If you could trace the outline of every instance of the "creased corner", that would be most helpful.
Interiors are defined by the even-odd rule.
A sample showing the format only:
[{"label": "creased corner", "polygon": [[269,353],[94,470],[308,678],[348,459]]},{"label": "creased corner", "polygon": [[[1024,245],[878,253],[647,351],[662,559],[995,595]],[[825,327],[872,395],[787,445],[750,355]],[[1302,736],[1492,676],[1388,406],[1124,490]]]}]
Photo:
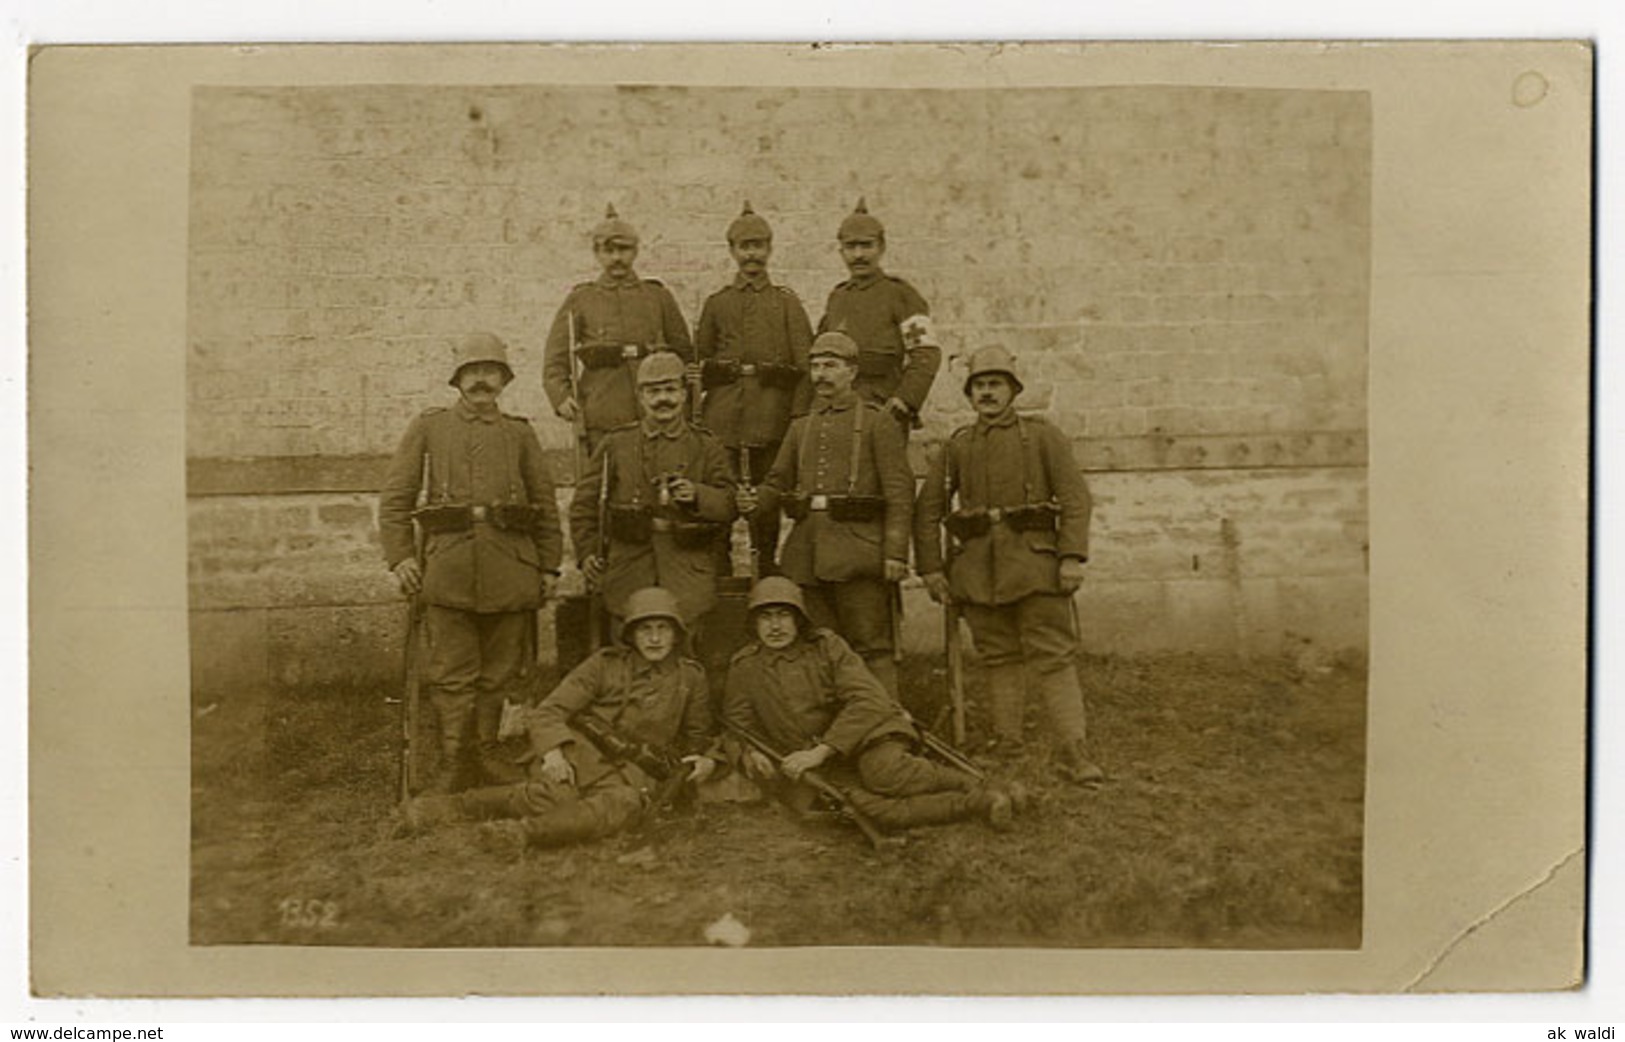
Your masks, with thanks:
[{"label": "creased corner", "polygon": [[1499,903],[1466,927],[1438,952],[1416,976],[1399,990],[1403,992],[1417,991],[1437,971],[1462,944],[1509,909],[1519,904],[1545,887],[1569,864],[1584,854],[1586,847],[1582,844],[1553,864],[1542,876]]}]

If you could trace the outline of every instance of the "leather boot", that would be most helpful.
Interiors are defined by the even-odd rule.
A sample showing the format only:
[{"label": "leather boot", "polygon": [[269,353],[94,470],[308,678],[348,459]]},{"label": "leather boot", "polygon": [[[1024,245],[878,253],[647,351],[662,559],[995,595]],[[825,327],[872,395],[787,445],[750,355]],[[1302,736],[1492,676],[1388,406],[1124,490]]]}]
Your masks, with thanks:
[{"label": "leather boot", "polygon": [[463,776],[464,759],[463,752],[464,747],[460,736],[442,737],[440,763],[436,774],[423,790],[423,794],[429,796],[448,796],[459,791],[465,787]]},{"label": "leather boot", "polygon": [[1014,804],[1009,794],[1000,788],[992,785],[985,785],[971,793],[969,797],[971,804],[978,816],[984,817],[987,822],[994,830],[1002,832],[1008,831],[1013,827],[1015,812]]},{"label": "leather boot", "polygon": [[1089,785],[1103,782],[1106,777],[1105,772],[1089,758],[1084,741],[1075,740],[1061,744],[1057,751],[1058,770],[1066,780],[1079,785]]},{"label": "leather boot", "polygon": [[419,835],[439,826],[467,820],[458,797],[443,795],[420,795],[405,802],[400,808],[398,821],[393,834],[397,837]]},{"label": "leather boot", "polygon": [[554,808],[543,815],[524,820],[527,845],[540,848],[553,848],[596,838],[600,831],[600,825],[596,815],[582,802],[569,802]]},{"label": "leather boot", "polygon": [[456,796],[466,820],[484,821],[525,816],[526,810],[523,795],[523,785],[501,785],[466,790]]}]

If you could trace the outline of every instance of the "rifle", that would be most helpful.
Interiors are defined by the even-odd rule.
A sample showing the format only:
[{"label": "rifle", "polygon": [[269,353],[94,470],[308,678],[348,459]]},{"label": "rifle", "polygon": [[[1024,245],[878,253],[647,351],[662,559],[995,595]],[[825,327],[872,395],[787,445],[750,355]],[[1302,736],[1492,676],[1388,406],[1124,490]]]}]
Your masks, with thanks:
[{"label": "rifle", "polygon": [[[827,781],[812,769],[801,772],[800,778],[817,792],[833,801],[840,809],[842,813],[853,821],[874,849],[879,850],[898,845],[902,840],[884,836],[873,821],[854,805],[846,793]],[[785,757],[765,739],[740,725],[724,720],[724,729],[772,761],[776,767],[782,768]]]},{"label": "rifle", "polygon": [[[944,630],[948,688],[952,715],[952,733],[955,744],[963,744],[966,740],[966,708],[963,649],[960,640],[960,621],[963,609],[949,596],[944,605]],[[953,489],[950,447],[945,443],[942,447],[943,487],[942,517],[947,518],[952,511]],[[945,548],[951,552],[953,536],[945,531]],[[947,554],[942,559],[944,576],[947,572]]]},{"label": "rifle", "polygon": [[[746,528],[749,545],[750,579],[753,588],[760,577],[760,556],[754,532],[751,527],[751,519],[747,518]],[[739,449],[740,459],[740,477],[741,483],[747,491],[754,492],[754,484],[752,479],[750,461],[750,447],[742,444]]]},{"label": "rifle", "polygon": [[574,311],[567,312],[568,338],[568,390],[571,401],[575,404],[575,417],[571,422],[574,441],[574,476],[577,481],[585,471],[587,460],[587,436],[583,403],[579,393],[579,378],[577,372],[577,345],[576,324]]},{"label": "rifle", "polygon": [[957,748],[942,740],[925,728],[915,725],[923,745],[929,752],[933,753],[950,765],[980,781],[986,781],[988,776]]},{"label": "rifle", "polygon": [[[400,699],[385,699],[401,706],[399,725],[399,798],[402,803],[410,799],[416,787],[414,740],[419,727],[421,693],[420,656],[423,605],[421,590],[408,598],[406,635],[403,650],[403,693]],[[431,456],[426,450],[423,454],[420,485],[415,502],[416,510],[420,511],[428,504],[431,475]],[[421,571],[424,565],[426,536],[422,523],[413,517],[413,553]]]},{"label": "rifle", "polygon": [[604,756],[614,762],[634,764],[660,783],[652,795],[652,806],[657,809],[665,808],[674,800],[690,773],[686,764],[667,748],[628,738],[600,718],[589,712],[582,712],[571,718],[570,726],[592,742]]},{"label": "rifle", "polygon": [[[600,464],[601,468],[597,509],[597,534],[595,554],[601,563],[601,569],[607,570],[609,549],[608,530],[608,502],[611,480],[611,455],[606,444],[601,454]],[[601,571],[596,590],[592,588],[587,588],[589,643],[592,650],[599,650],[603,643],[603,596],[602,587],[603,575]]]}]

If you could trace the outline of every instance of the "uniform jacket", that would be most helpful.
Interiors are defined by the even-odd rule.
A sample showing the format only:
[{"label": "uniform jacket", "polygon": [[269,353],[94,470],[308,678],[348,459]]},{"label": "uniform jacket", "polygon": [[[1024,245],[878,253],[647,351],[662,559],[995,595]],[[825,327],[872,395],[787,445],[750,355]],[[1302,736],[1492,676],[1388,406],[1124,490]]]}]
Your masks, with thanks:
[{"label": "uniform jacket", "polygon": [[929,313],[928,305],[915,288],[901,278],[882,273],[863,279],[849,279],[836,285],[830,294],[818,332],[844,331],[860,346],[859,374],[854,388],[867,400],[881,404],[894,395],[919,413],[942,361],[940,347],[922,345],[909,350],[903,338],[899,325],[908,318]]},{"label": "uniform jacket", "polygon": [[722,714],[727,721],[759,735],[785,754],[823,743],[848,758],[877,739],[894,734],[912,739],[918,737],[906,712],[896,703],[845,640],[828,629],[816,629],[779,652],[754,641],[733,656],[726,682]]},{"label": "uniform jacket", "polygon": [[760,509],[780,510],[786,493],[877,496],[885,498],[884,518],[871,521],[835,521],[824,511],[814,511],[794,524],[779,557],[783,574],[800,584],[882,577],[885,559],[907,561],[914,486],[901,430],[884,412],[851,393],[815,401],[809,414],[794,421],[760,490]]},{"label": "uniform jacket", "polygon": [[[712,434],[685,422],[669,436],[640,421],[611,431],[595,450],[577,484],[570,510],[571,536],[579,558],[600,552],[599,501],[607,466],[609,505],[651,508],[659,519],[678,523],[713,522],[727,524],[737,516],[732,473],[725,449]],[[717,562],[713,544],[702,547],[682,547],[673,532],[654,531],[646,544],[609,539],[606,569],[602,582],[604,597],[612,613],[618,614],[627,597],[640,588],[657,585],[671,590],[691,625],[715,604]],[[698,487],[696,505],[661,504],[655,479],[674,474],[690,478]]]},{"label": "uniform jacket", "polygon": [[660,281],[633,276],[617,281],[606,274],[573,288],[556,315],[546,341],[543,374],[544,389],[555,410],[571,395],[572,369],[579,385],[576,396],[588,430],[603,431],[639,419],[635,382],[636,358],[613,368],[587,369],[570,356],[572,315],[576,348],[602,345],[631,346],[647,349],[663,346],[692,361],[692,348],[687,325],[671,292]]},{"label": "uniform jacket", "polygon": [[481,522],[466,531],[429,534],[426,539],[423,597],[427,604],[476,612],[505,612],[538,608],[542,572],[557,572],[562,552],[562,535],[553,483],[534,430],[526,419],[497,412],[477,413],[460,400],[451,407],[426,410],[411,422],[391,461],[380,498],[380,539],[390,568],[413,555],[412,515],[418,499],[425,453],[429,458],[428,503],[462,505],[527,504],[538,509],[541,520],[532,533],[503,530]]},{"label": "uniform jacket", "polygon": [[528,712],[526,729],[534,756],[561,746],[577,771],[577,786],[584,789],[615,768],[590,741],[570,728],[570,721],[583,713],[591,713],[623,738],[663,748],[678,756],[709,751],[713,741],[713,726],[704,671],[698,662],[673,654],[660,663],[650,664],[632,648],[606,647],[591,655],[570,672],[542,702]]},{"label": "uniform jacket", "polygon": [[944,534],[939,526],[955,493],[960,510],[981,510],[1053,502],[1061,508],[1057,532],[1018,532],[1002,521],[991,524],[986,534],[967,540],[948,561],[947,572],[953,597],[975,604],[992,605],[1012,603],[1034,593],[1059,593],[1058,572],[1061,557],[1087,559],[1091,501],[1089,490],[1066,437],[1044,418],[1020,415],[1013,408],[991,423],[981,419],[954,432],[930,467],[914,514],[916,565],[922,575],[943,570]]},{"label": "uniform jacket", "polygon": [[769,363],[792,365],[804,373],[800,383],[793,387],[765,386],[756,376],[742,376],[737,382],[709,389],[705,395],[703,414],[705,425],[718,435],[727,447],[775,445],[784,437],[792,415],[805,414],[812,391],[806,375],[812,333],[809,319],[797,295],[785,287],[774,285],[764,276],[752,281],[740,275],[728,286],[711,295],[704,304],[694,339],[696,360],[724,359],[746,364]]}]

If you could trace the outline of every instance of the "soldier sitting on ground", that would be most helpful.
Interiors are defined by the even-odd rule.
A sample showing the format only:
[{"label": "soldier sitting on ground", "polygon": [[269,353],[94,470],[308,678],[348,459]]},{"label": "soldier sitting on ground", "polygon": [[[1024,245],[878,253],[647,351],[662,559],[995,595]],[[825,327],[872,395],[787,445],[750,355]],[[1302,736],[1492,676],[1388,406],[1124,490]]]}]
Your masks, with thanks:
[{"label": "soldier sitting on ground", "polygon": [[524,783],[466,791],[455,796],[419,797],[405,805],[403,831],[411,832],[442,823],[519,817],[529,846],[552,847],[603,837],[635,826],[651,808],[657,792],[671,789],[670,782],[700,784],[714,771],[712,721],[703,669],[678,651],[686,634],[675,596],[662,588],[652,587],[636,591],[626,602],[622,646],[603,648],[580,664],[539,705],[527,712],[526,727],[531,748],[530,779]]},{"label": "soldier sitting on ground", "polygon": [[811,769],[844,791],[853,806],[885,830],[981,817],[998,830],[1008,829],[1025,798],[1020,790],[989,783],[920,755],[921,736],[906,713],[838,634],[809,624],[798,585],[784,577],[768,577],[754,586],[747,609],[754,641],[734,655],[727,680],[722,714],[729,725],[754,734],[785,754],[778,766],[755,748],[741,752],[741,766],[747,775],[764,783],[782,777],[795,784]]}]

